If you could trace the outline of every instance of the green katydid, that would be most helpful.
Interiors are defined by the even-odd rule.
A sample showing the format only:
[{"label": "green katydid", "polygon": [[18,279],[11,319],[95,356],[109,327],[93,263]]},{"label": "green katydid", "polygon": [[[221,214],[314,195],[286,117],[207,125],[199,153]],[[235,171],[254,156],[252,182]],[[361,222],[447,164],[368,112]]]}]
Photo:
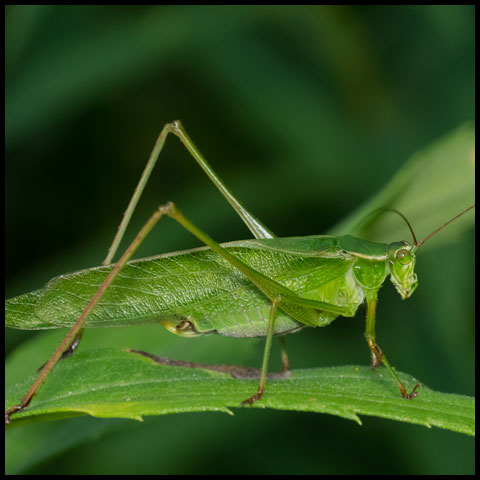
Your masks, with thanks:
[{"label": "green katydid", "polygon": [[[418,384],[409,393],[377,343],[375,337],[375,313],[378,291],[388,275],[403,299],[410,297],[418,283],[414,270],[416,250],[435,233],[474,207],[473,205],[445,223],[420,242],[414,238],[413,243],[397,242],[388,245],[366,241],[347,235],[339,237],[320,235],[306,237],[278,238],[237,201],[191,141],[180,122],[176,121],[166,125],[160,134],[134,194],[128,206],[103,266],[60,276],[50,282],[41,290],[10,299],[6,304],[6,314],[12,326],[23,327],[16,317],[19,307],[37,321],[37,328],[72,327],[63,342],[43,368],[38,378],[21,402],[5,411],[5,420],[9,423],[11,414],[26,408],[58,360],[74,349],[84,327],[160,323],[170,331],[181,336],[192,336],[216,333],[227,336],[246,337],[267,336],[258,391],[242,403],[251,404],[264,394],[272,336],[296,331],[305,326],[326,326],[339,316],[353,316],[362,302],[367,304],[365,337],[371,352],[372,368],[384,364],[397,383],[403,398],[410,399],[416,397]],[[219,244],[193,224],[171,202],[158,208],[116,264],[111,264],[133,212],[169,133],[177,136],[240,216],[256,239]],[[206,247],[166,254],[142,260],[129,261],[135,251],[159,219],[165,215],[173,218],[204,243]],[[288,369],[287,353],[282,349],[283,368]],[[69,293],[73,284],[78,286],[74,296]],[[180,277],[184,279],[180,284],[169,279]],[[84,285],[79,296],[78,285]]]}]

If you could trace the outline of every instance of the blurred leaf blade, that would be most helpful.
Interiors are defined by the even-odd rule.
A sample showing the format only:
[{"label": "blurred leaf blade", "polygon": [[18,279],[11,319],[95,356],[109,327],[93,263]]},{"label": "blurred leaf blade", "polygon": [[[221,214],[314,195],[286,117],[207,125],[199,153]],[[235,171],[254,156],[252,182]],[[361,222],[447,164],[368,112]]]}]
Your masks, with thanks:
[{"label": "blurred leaf blade", "polygon": [[[217,411],[229,413],[231,407],[240,407],[241,401],[250,396],[257,386],[258,379],[233,379],[226,373],[207,369],[160,365],[151,359],[133,352],[119,349],[92,349],[61,362],[27,410],[14,416],[11,425],[45,419],[51,419],[87,414],[103,418],[125,418],[141,420],[143,416],[196,411]],[[400,397],[397,386],[384,369],[373,372],[367,367],[346,366],[292,371],[288,378],[268,380],[267,392],[262,400],[254,404],[253,408],[267,408],[328,413],[361,423],[358,415],[371,415],[428,426],[435,426],[474,436],[474,399],[464,396],[439,393],[423,386],[415,401],[406,401]],[[9,407],[25,390],[33,378],[28,378],[6,389],[6,403]],[[409,385],[417,382],[414,378],[401,373],[403,380]]]},{"label": "blurred leaf blade", "polygon": [[34,425],[29,425],[29,429],[8,429],[5,433],[6,442],[5,457],[5,474],[10,475],[21,474],[29,471],[50,458],[56,458],[63,453],[68,452],[73,448],[90,443],[107,434],[114,432],[118,433],[128,427],[131,422],[118,420],[107,420],[100,422],[96,418],[84,415],[76,418],[71,418],[65,422],[39,422]]},{"label": "blurred leaf blade", "polygon": [[[409,219],[419,240],[433,231],[447,220],[475,202],[475,132],[473,124],[467,123],[450,132],[413,155],[401,168],[384,188],[335,227],[329,232],[336,235],[350,233],[364,238],[379,239],[383,241],[397,241],[408,236],[407,226],[394,215],[385,214],[372,219],[370,223],[357,228],[361,222],[377,209],[385,207],[398,209]],[[433,245],[440,246],[451,241],[464,230],[472,226],[476,217],[471,214],[459,219],[426,244],[428,249]]]}]

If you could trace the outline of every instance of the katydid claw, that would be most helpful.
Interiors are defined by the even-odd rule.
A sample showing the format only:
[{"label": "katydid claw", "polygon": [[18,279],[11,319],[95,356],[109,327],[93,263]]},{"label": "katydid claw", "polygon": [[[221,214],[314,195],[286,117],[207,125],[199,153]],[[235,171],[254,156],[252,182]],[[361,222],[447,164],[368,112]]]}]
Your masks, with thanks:
[{"label": "katydid claw", "polygon": [[251,405],[261,398],[261,397],[263,394],[264,393],[259,391],[253,395],[240,403],[243,405],[247,405],[245,404]]},{"label": "katydid claw", "polygon": [[5,412],[5,423],[6,425],[11,423],[11,415],[19,411],[23,410],[24,406],[21,404],[13,406]]},{"label": "katydid claw", "polygon": [[408,399],[412,399],[418,396],[418,392],[415,390],[419,387],[423,385],[421,383],[417,383],[414,388],[410,394],[402,393],[403,398]]}]

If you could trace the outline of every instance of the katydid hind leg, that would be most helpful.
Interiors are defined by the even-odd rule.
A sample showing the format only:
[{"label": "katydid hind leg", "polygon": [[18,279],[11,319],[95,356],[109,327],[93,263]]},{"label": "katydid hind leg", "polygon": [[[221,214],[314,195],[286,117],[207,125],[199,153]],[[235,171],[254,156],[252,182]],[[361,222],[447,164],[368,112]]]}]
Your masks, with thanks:
[{"label": "katydid hind leg", "polygon": [[377,294],[370,292],[367,296],[367,312],[365,333],[365,337],[371,353],[372,369],[374,369],[383,364],[397,383],[402,397],[406,399],[414,399],[417,395],[416,389],[422,385],[418,382],[411,392],[407,393],[406,387],[400,379],[394,368],[390,364],[385,354],[376,342],[375,333],[375,320],[376,316]]},{"label": "katydid hind leg", "polygon": [[8,408],[5,412],[5,424],[10,423],[12,415],[23,410],[28,406],[38,390],[43,384],[51,371],[62,357],[65,352],[75,343],[78,345],[77,339],[82,330],[85,323],[92,310],[97,304],[103,296],[105,292],[151,230],[161,217],[168,213],[171,205],[165,205],[159,207],[140,230],[137,235],[102,283],[64,339],[49,360],[42,369],[36,380],[32,385],[27,393],[18,404]]},{"label": "katydid hind leg", "polygon": [[172,132],[178,137],[192,156],[207,175],[230,204],[254,236],[256,238],[272,238],[276,236],[259,220],[245,208],[226,186],[225,184],[212,168],[191,140],[180,121],[177,120],[171,123]]},{"label": "katydid hind leg", "polygon": [[110,264],[113,258],[123,237],[130,220],[162,150],[166,139],[169,133],[176,135],[195,160],[234,209],[256,238],[271,238],[275,235],[239,202],[212,168],[189,137],[181,122],[179,120],[165,124],[159,135],[143,172],[125,211],[121,222],[103,264]]}]

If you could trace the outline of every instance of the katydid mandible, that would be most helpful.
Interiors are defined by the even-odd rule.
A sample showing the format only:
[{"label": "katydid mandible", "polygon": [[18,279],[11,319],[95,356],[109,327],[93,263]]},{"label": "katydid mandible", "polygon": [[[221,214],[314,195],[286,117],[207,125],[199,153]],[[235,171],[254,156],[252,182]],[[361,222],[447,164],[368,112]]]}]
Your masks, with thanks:
[{"label": "katydid mandible", "polygon": [[[237,200],[210,166],[190,139],[179,120],[165,125],[160,134],[102,266],[60,276],[50,281],[42,290],[10,299],[6,304],[6,315],[14,315],[15,307],[31,294],[31,313],[38,322],[38,329],[72,326],[65,339],[42,369],[37,379],[23,399],[5,412],[5,421],[9,424],[11,415],[26,408],[59,359],[72,352],[77,345],[84,327],[115,326],[138,324],[159,323],[172,333],[187,337],[216,333],[221,335],[239,337],[266,337],[260,380],[257,392],[241,403],[252,404],[263,396],[265,387],[272,336],[294,332],[306,326],[326,326],[339,316],[352,317],[363,302],[367,305],[365,336],[371,355],[372,369],[384,364],[397,383],[403,399],[416,398],[418,383],[409,393],[375,339],[375,312],[379,290],[388,275],[402,299],[409,298],[419,284],[414,270],[417,249],[430,237],[475,206],[471,206],[446,222],[419,243],[413,233],[413,242],[396,242],[389,245],[362,240],[348,235],[340,236],[318,235],[306,237],[278,238]],[[169,133],[175,134],[243,220],[256,239],[219,244],[196,226],[170,201],[157,209],[116,264],[111,264],[131,217]],[[132,255],[160,218],[166,215],[174,219],[206,245],[195,249],[161,255],[147,259],[130,261]],[[171,284],[168,278],[188,273],[188,280],[182,284]],[[69,295],[70,286],[84,284],[81,295]],[[283,371],[288,369],[288,359],[282,342]]]}]

